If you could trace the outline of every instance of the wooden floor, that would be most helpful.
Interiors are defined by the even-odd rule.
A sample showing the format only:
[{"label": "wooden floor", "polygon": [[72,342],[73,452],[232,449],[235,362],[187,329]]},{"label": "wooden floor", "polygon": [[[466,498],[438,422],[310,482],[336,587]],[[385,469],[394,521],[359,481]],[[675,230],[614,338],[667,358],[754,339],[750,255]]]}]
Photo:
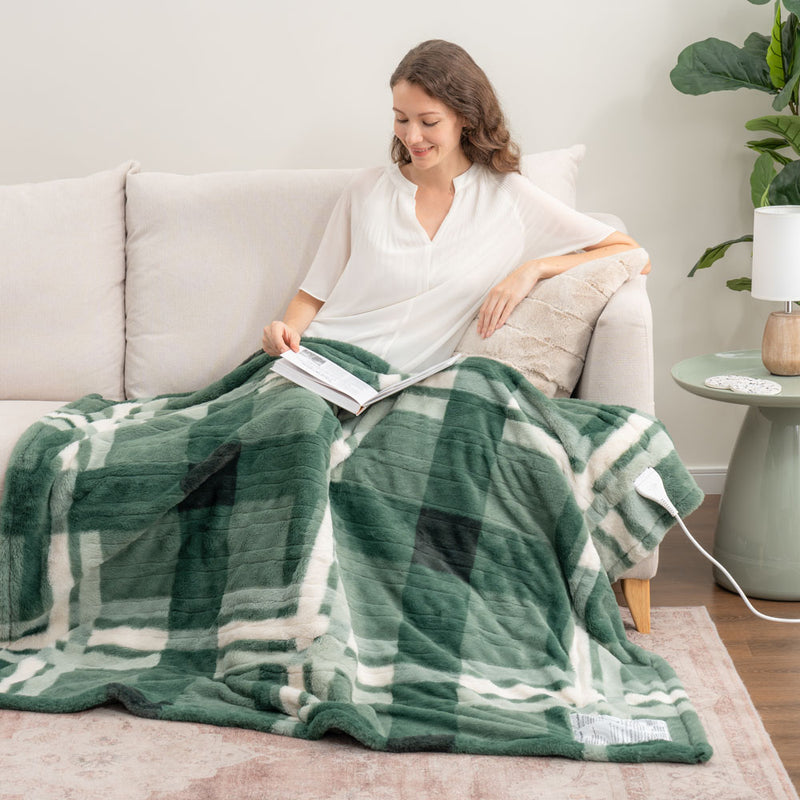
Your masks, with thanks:
[{"label": "wooden floor", "polygon": [[[721,589],[713,581],[711,564],[698,552],[676,526],[667,535],[661,547],[658,574],[651,584],[651,606],[706,606],[796,788],[800,794],[800,625],[789,625],[765,621],[752,615],[738,595]],[[708,496],[701,507],[686,520],[687,527],[706,550],[711,551],[720,496]],[[771,616],[800,617],[800,602],[777,602],[751,600],[757,609]]]}]

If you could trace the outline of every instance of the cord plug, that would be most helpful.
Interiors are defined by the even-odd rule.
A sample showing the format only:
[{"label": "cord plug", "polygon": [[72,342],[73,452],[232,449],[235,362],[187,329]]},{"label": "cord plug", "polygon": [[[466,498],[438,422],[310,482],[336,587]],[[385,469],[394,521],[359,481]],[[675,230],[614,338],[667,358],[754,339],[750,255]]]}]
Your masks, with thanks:
[{"label": "cord plug", "polygon": [[653,467],[648,467],[634,480],[634,489],[642,496],[660,505],[675,519],[679,518],[678,511],[670,500],[668,496],[662,480],[657,471]]},{"label": "cord plug", "polygon": [[789,623],[800,623],[800,618],[782,618],[765,615],[756,609],[749,600],[744,592],[726,568],[712,556],[708,554],[691,534],[667,495],[662,479],[654,468],[648,467],[634,480],[634,489],[642,496],[660,505],[674,518],[693,545],[726,577],[752,613],[759,618],[769,621]]}]

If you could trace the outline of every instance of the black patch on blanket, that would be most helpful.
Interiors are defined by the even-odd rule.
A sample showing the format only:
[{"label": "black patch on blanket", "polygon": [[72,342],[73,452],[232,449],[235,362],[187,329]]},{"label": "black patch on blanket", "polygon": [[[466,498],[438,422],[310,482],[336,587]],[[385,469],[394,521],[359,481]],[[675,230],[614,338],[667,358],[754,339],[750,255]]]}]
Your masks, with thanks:
[{"label": "black patch on blanket", "polygon": [[[169,631],[212,630],[217,620],[228,576],[228,541],[230,520],[236,500],[237,475],[242,446],[237,440],[221,443],[210,455],[197,462],[193,462],[180,484],[186,495],[178,505],[181,539],[176,561],[168,620]],[[216,648],[208,641],[198,641],[194,649],[186,652],[169,649],[161,655],[161,664],[200,674],[213,674],[217,658]],[[186,449],[190,457],[205,443],[205,431],[202,427]]]},{"label": "black patch on blanket", "polygon": [[455,735],[445,734],[432,734],[430,735],[402,737],[390,739],[388,743],[388,750],[395,752],[413,752],[418,751],[449,752],[453,751],[455,740]]},{"label": "black patch on blanket", "polygon": [[181,483],[181,487],[186,495],[178,507],[179,511],[211,507],[219,505],[233,506],[235,498],[237,467],[242,447],[240,442],[226,442],[216,449],[210,456],[200,463],[191,466]]},{"label": "black patch on blanket", "polygon": [[120,683],[109,683],[106,688],[107,699],[117,701],[134,714],[145,718],[154,719],[160,718],[160,712],[163,707],[173,705],[168,701],[150,701],[143,693],[136,689]]},{"label": "black patch on blanket", "polygon": [[418,564],[438,572],[452,574],[467,583],[474,563],[481,526],[479,522],[473,519],[437,510],[427,507],[422,507],[418,519],[412,564]]}]

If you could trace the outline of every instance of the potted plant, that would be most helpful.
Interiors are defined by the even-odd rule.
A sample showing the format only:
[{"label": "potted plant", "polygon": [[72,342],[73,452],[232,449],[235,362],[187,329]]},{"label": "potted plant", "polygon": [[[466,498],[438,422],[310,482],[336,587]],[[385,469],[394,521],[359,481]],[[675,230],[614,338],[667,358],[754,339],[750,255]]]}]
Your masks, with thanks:
[{"label": "potted plant", "polygon": [[[766,138],[749,141],[746,146],[758,154],[750,179],[751,196],[754,207],[769,205],[800,205],[800,117],[798,113],[798,88],[800,84],[800,0],[775,0],[772,29],[769,35],[752,32],[741,47],[716,38],[709,38],[686,47],[680,54],[670,76],[673,86],[684,94],[698,95],[712,92],[747,88],[773,95],[772,108],[776,113],[750,120],[745,126],[748,130],[766,134]],[[732,245],[753,240],[752,233],[708,248],[690,271],[689,276],[693,276],[697,270],[707,268],[724,256]],[[744,277],[728,281],[726,286],[737,291],[750,290],[751,280]],[[768,4],[773,0],[747,0],[756,5]],[[784,8],[788,15],[781,14]]]}]

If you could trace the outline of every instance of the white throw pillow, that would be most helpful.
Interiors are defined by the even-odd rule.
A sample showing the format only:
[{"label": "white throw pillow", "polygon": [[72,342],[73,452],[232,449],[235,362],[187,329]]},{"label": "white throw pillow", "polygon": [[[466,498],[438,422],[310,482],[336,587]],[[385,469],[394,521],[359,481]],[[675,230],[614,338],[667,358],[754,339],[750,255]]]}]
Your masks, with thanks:
[{"label": "white throw pillow", "polygon": [[127,174],[138,167],[133,161],[116,168],[81,178],[0,187],[0,399],[71,400],[92,392],[117,400],[123,397],[125,244],[124,192]]},{"label": "white throw pillow", "polygon": [[571,207],[575,209],[577,200],[577,180],[578,170],[586,152],[586,145],[579,144],[568,148],[547,151],[525,155],[521,159],[521,172],[540,188],[557,198]]},{"label": "white throw pillow", "polygon": [[468,355],[489,357],[510,365],[518,370],[535,386],[550,397],[569,397],[579,380],[594,327],[609,298],[630,278],[641,273],[648,261],[648,254],[641,248],[619,254],[596,259],[574,267],[561,274],[539,282],[528,296],[515,308],[506,324],[486,340],[477,335],[477,318],[473,321],[457,346],[455,351]]}]

